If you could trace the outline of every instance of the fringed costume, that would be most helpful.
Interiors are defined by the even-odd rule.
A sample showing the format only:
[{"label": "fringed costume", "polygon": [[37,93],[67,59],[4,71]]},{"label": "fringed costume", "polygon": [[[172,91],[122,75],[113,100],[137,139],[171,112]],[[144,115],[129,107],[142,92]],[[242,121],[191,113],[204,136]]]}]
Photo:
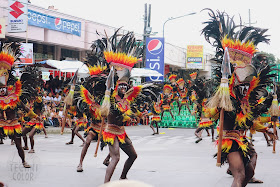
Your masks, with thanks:
[{"label": "fringed costume", "polygon": [[[221,83],[215,94],[208,102],[207,107],[217,111],[216,116],[222,109],[224,114],[222,146],[221,159],[222,165],[226,160],[233,158],[229,155],[235,155],[235,159],[242,159],[246,169],[249,163],[251,171],[246,172],[246,180],[242,185],[248,182],[249,172],[253,173],[256,165],[256,153],[252,145],[244,137],[246,131],[251,127],[261,114],[267,112],[272,102],[272,95],[267,92],[266,87],[272,84],[272,79],[275,75],[270,73],[273,69],[273,65],[255,65],[258,63],[251,63],[253,58],[257,51],[256,46],[261,42],[268,43],[269,40],[265,34],[267,30],[250,26],[235,25],[233,17],[229,17],[226,13],[217,11],[217,14],[208,8],[210,20],[203,23],[207,26],[203,27],[202,33],[205,37],[206,41],[213,45],[216,49],[216,54],[215,59],[218,65],[215,71],[216,81]],[[238,182],[239,176],[234,174],[238,171],[232,170],[233,175]],[[234,164],[231,160],[228,163]]]},{"label": "fringed costume", "polygon": [[[133,87],[129,84],[130,72],[133,67],[139,60],[142,56],[143,52],[143,48],[136,40],[133,33],[129,32],[124,35],[119,35],[118,30],[112,37],[108,38],[106,42],[105,41],[104,57],[111,68],[106,83],[106,88],[105,97],[101,107],[101,115],[107,118],[107,124],[103,133],[103,141],[110,146],[110,155],[112,159],[106,171],[105,182],[110,181],[112,175],[115,167],[118,161],[119,148],[123,149],[127,153],[129,157],[126,164],[125,164],[121,179],[125,179],[128,171],[136,158],[136,153],[131,141],[128,137],[125,130],[124,125],[137,115],[137,111],[132,107],[132,103],[135,102],[137,97],[149,98],[155,101],[161,89],[152,84],[145,84]],[[115,80],[114,82],[115,72],[117,80],[115,84]],[[155,89],[158,93],[154,93]]]}]

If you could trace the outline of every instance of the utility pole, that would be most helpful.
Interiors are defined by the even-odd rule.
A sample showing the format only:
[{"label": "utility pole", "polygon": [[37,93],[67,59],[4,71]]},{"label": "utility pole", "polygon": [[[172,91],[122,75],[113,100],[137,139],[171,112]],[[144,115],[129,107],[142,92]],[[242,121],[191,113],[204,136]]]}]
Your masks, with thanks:
[{"label": "utility pole", "polygon": [[144,52],[143,50],[142,66],[143,67],[145,68],[146,54],[146,39],[148,35],[148,38],[151,32],[150,22],[151,18],[151,5],[150,3],[148,8],[147,4],[146,2],[145,6],[144,23],[143,45],[143,48]]},{"label": "utility pole", "polygon": [[146,53],[146,34],[147,22],[148,18],[147,20],[148,16],[147,15],[147,3],[145,3],[144,8],[145,8],[144,12],[145,10],[144,15],[144,30],[143,34],[144,32],[143,37],[143,51],[144,49],[143,53],[142,62],[142,67],[145,67]]},{"label": "utility pole", "polygon": [[248,24],[250,27],[252,24],[256,24],[257,22],[257,21],[253,23],[251,21],[251,12],[249,8],[249,22],[248,23],[244,23],[244,24]]}]

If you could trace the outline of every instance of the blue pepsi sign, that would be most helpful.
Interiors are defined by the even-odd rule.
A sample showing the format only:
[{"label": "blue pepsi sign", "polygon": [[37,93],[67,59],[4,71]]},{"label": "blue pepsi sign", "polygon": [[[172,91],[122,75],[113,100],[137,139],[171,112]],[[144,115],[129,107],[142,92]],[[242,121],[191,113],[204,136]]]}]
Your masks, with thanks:
[{"label": "blue pepsi sign", "polygon": [[[146,41],[146,68],[148,68],[154,70],[155,70],[163,75],[164,75],[164,38],[147,38]],[[157,77],[151,76],[146,78],[146,81],[163,81],[164,77],[162,76]]]},{"label": "blue pepsi sign", "polygon": [[52,30],[58,31],[75,35],[80,36],[81,36],[81,22],[61,18],[52,16],[38,12],[28,9],[28,25],[45,28]]}]

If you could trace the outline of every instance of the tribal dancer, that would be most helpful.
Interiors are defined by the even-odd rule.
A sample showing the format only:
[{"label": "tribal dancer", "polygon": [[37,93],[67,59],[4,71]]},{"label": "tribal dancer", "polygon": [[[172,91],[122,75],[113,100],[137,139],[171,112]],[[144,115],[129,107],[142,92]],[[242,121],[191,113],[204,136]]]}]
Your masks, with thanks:
[{"label": "tribal dancer", "polygon": [[[224,12],[218,12],[216,14],[208,8],[211,19],[204,23],[206,25],[202,31],[206,40],[216,48],[216,59],[219,63],[223,62],[221,66],[217,68],[216,72],[217,78],[221,84],[215,95],[211,98],[207,105],[211,109],[216,110],[220,115],[220,131],[219,135],[221,140],[221,165],[227,160],[229,164],[229,168],[234,178],[232,186],[246,186],[249,181],[253,178],[257,159],[257,154],[251,145],[246,141],[242,140],[245,131],[253,125],[253,120],[258,118],[261,114],[267,111],[271,104],[272,98],[271,94],[266,94],[266,87],[272,83],[272,78],[276,75],[270,73],[273,69],[268,65],[258,71],[250,61],[256,52],[256,46],[261,42],[269,42],[266,35],[264,35],[267,30],[253,27],[240,26],[236,27],[232,17],[230,17]],[[220,152],[218,152],[218,157],[217,164],[220,165]],[[260,104],[258,102],[261,97],[265,100]]]},{"label": "tribal dancer", "polygon": [[[67,111],[73,114],[75,117],[74,116],[75,121],[75,125],[72,129],[71,140],[65,144],[67,145],[74,144],[74,138],[76,134],[80,139],[81,139],[83,143],[80,147],[82,147],[85,145],[85,141],[81,134],[79,132],[80,129],[83,128],[87,128],[87,122],[88,124],[87,117],[83,112],[82,107],[77,107],[77,103],[78,101],[74,95],[77,94],[79,95],[80,87],[79,85],[76,85],[77,75],[77,70],[76,72],[70,83],[71,84],[69,93],[68,94],[65,98],[64,103],[65,101],[65,109],[66,109],[64,113]],[[65,124],[65,119],[62,123],[62,134]]]},{"label": "tribal dancer", "polygon": [[175,102],[176,102],[179,108],[180,105],[179,101],[178,86],[177,82],[176,78],[177,80],[177,75],[173,73],[168,77],[169,79],[169,81],[172,88],[173,99],[172,103]]},{"label": "tribal dancer", "polygon": [[191,113],[188,102],[188,90],[186,86],[185,85],[185,81],[181,78],[177,80],[178,90],[179,98],[180,102],[179,107],[179,114],[180,116],[180,112],[182,107],[183,106],[185,105],[190,113]]},{"label": "tribal dancer", "polygon": [[[86,140],[81,153],[80,162],[77,168],[77,172],[83,172],[83,161],[90,145],[92,140],[97,140],[98,134],[100,133],[102,118],[100,111],[100,103],[103,96],[106,88],[105,84],[106,78],[108,73],[106,72],[108,69],[106,65],[105,60],[103,56],[103,51],[98,47],[97,43],[101,42],[101,40],[97,40],[92,44],[92,48],[91,52],[87,54],[87,59],[85,63],[88,67],[90,76],[85,79],[84,83],[80,87],[80,96],[77,97],[82,99],[83,103],[78,101],[79,105],[77,107],[82,111],[88,116],[90,122],[90,126],[85,130],[85,134]],[[110,157],[107,157],[103,163],[103,164],[108,166]],[[84,102],[87,106],[85,107]]]},{"label": "tribal dancer", "polygon": [[[22,131],[22,135],[24,142],[25,146],[22,148],[25,150],[29,150],[28,146],[27,145],[27,139],[26,134],[29,133],[30,142],[31,146],[31,150],[27,153],[35,153],[34,148],[34,136],[36,132],[39,133],[43,130],[46,136],[46,132],[44,128],[42,116],[44,105],[42,99],[41,92],[41,88],[38,86],[40,85],[38,79],[39,81],[39,71],[37,67],[26,67],[26,72],[29,72],[30,75],[25,78],[31,79],[30,78],[31,75],[34,82],[38,81],[37,82],[38,87],[36,87],[37,95],[34,100],[33,99],[30,103],[30,111],[25,115],[31,120],[25,124],[25,126]],[[20,123],[22,120],[22,116],[21,116]],[[19,118],[20,116],[21,114],[19,114]]]},{"label": "tribal dancer", "polygon": [[[160,113],[162,112],[161,109],[160,105],[162,104],[159,102],[154,102],[156,101],[152,102],[151,107],[150,105],[151,111],[152,112],[148,115],[152,115],[150,127],[152,128],[153,132],[153,134],[151,135],[159,134],[159,131],[158,122],[162,121],[161,120]],[[156,130],[157,130],[156,132],[153,126],[154,124],[156,125]]]},{"label": "tribal dancer", "polygon": [[23,129],[22,133],[25,146],[23,148],[24,150],[28,150],[29,149],[27,143],[27,138],[26,134],[29,133],[29,135],[31,147],[30,151],[27,153],[35,153],[34,146],[34,136],[36,132],[38,133],[42,132],[40,131],[45,129],[44,128],[42,116],[44,106],[42,101],[42,97],[40,96],[38,96],[35,101],[34,100],[33,106],[29,113],[27,115],[30,119],[29,123],[28,121],[27,123]]},{"label": "tribal dancer", "polygon": [[27,113],[30,110],[23,104],[29,102],[37,96],[36,86],[36,82],[28,72],[22,72],[21,80],[17,80],[12,74],[14,62],[18,60],[19,56],[21,55],[20,50],[20,44],[16,42],[6,43],[2,41],[0,48],[1,52],[0,53],[0,104],[1,102],[0,109],[1,109],[0,116],[0,127],[2,127],[5,135],[7,135],[14,140],[18,153],[21,158],[23,166],[26,168],[30,168],[30,167],[25,160],[24,149],[23,151],[21,140],[22,128],[19,122],[18,123],[17,110],[19,108],[23,108]]},{"label": "tribal dancer", "polygon": [[[206,106],[207,99],[210,97],[212,89],[212,84],[211,80],[205,80],[205,78],[197,78],[193,80],[191,88],[192,89],[195,96],[192,97],[192,101],[196,104],[196,113],[198,120],[199,118],[199,123],[197,128],[195,132],[196,137],[197,135],[198,140],[195,141],[195,143],[199,143],[202,139],[201,132],[204,128],[206,130],[211,129],[212,139],[213,143],[215,141],[214,134],[214,128],[213,121],[210,119],[209,112]],[[207,132],[209,134],[208,130]]]},{"label": "tribal dancer", "polygon": [[174,99],[174,94],[172,92],[173,88],[169,84],[165,84],[163,88],[163,93],[160,94],[161,98],[161,105],[162,109],[161,118],[163,117],[164,112],[169,112],[173,119],[174,120],[175,120],[173,114],[172,114],[170,106],[171,104],[174,100],[173,97]]},{"label": "tribal dancer", "polygon": [[[103,141],[109,145],[109,150],[111,158],[110,164],[108,165],[104,182],[109,182],[112,176],[120,157],[119,147],[129,156],[125,163],[120,179],[126,179],[129,170],[136,159],[137,155],[133,145],[131,141],[128,137],[125,131],[124,124],[125,122],[130,120],[130,116],[134,115],[130,107],[130,105],[139,94],[151,94],[156,100],[156,94],[151,92],[152,85],[149,84],[133,87],[129,89],[129,83],[130,71],[136,62],[137,64],[138,59],[142,57],[143,49],[136,41],[132,32],[127,33],[117,40],[118,30],[114,35],[107,40],[106,49],[104,52],[104,56],[107,62],[112,66],[106,82],[106,87],[105,98],[101,107],[101,112],[102,116],[107,117],[107,124],[103,133]],[[114,81],[112,80],[115,70],[118,78],[115,88],[113,85]],[[120,41],[117,44],[116,41]]]}]

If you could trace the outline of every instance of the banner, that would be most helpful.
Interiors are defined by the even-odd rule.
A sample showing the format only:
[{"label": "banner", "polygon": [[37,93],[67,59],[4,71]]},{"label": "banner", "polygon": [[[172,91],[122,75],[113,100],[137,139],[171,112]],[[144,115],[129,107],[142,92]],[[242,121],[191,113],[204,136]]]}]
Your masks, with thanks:
[{"label": "banner", "polygon": [[190,45],[188,46],[187,47],[187,57],[186,68],[189,69],[203,69],[203,45]]},{"label": "banner", "polygon": [[[164,38],[147,38],[146,41],[146,68],[148,68],[154,70],[155,70],[163,75],[164,75]],[[146,81],[163,81],[164,77],[165,76],[153,77],[151,76],[146,78]]]},{"label": "banner", "polygon": [[28,4],[28,0],[9,0],[8,2],[9,6],[8,9],[9,13],[8,14],[8,22],[7,31],[10,33],[22,32],[26,32],[27,28],[27,16]]},{"label": "banner", "polygon": [[6,26],[6,22],[5,18],[0,18],[0,38],[5,38]]},{"label": "banner", "polygon": [[20,57],[20,62],[17,63],[20,64],[33,64],[33,43],[21,43],[21,47],[20,48],[22,55]]},{"label": "banner", "polygon": [[81,36],[81,22],[62,18],[56,17],[38,12],[28,9],[28,24],[34,26],[48,29],[66,33],[75,35],[80,36]]}]

